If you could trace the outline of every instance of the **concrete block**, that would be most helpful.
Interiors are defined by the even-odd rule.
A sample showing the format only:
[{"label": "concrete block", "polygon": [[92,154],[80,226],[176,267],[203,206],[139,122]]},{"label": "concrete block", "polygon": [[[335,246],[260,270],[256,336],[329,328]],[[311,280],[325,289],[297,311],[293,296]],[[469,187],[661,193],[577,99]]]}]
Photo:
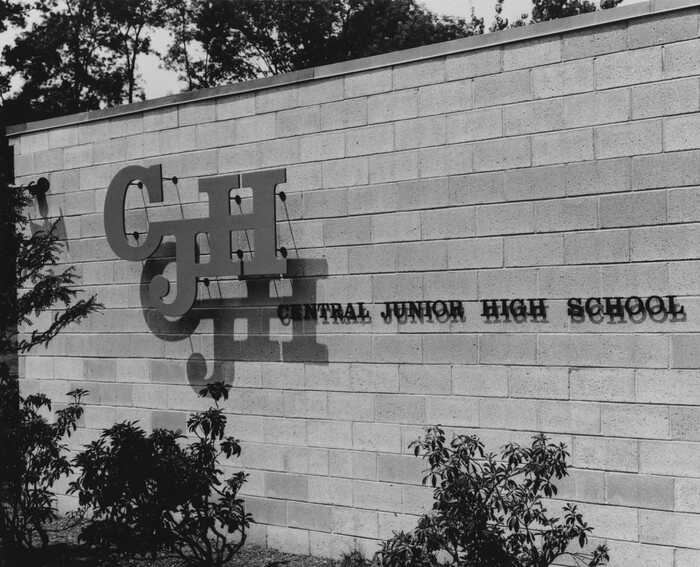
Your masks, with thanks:
[{"label": "concrete block", "polygon": [[632,119],[639,119],[700,111],[700,82],[694,77],[690,78],[651,84],[640,85],[632,88],[631,92],[632,100]]},{"label": "concrete block", "polygon": [[196,126],[190,126],[181,128],[159,131],[159,147],[162,154],[181,153],[196,149]]},{"label": "concrete block", "polygon": [[585,58],[628,49],[627,32],[627,22],[621,22],[564,33],[562,43],[562,60]]},{"label": "concrete block", "polygon": [[352,129],[344,133],[347,153],[348,156],[369,155],[393,151],[394,147],[394,127],[392,123],[362,128]]},{"label": "concrete block", "polygon": [[700,244],[700,225],[678,225],[670,226],[634,229],[631,233],[631,261],[648,260],[690,259],[697,257],[698,244]]},{"label": "concrete block", "polygon": [[368,217],[351,217],[343,218],[331,219],[324,221],[324,241],[326,246],[333,246],[370,243],[371,237],[371,219]]},{"label": "concrete block", "polygon": [[[143,116],[143,126],[144,132],[153,132],[171,128],[176,128],[178,125],[178,107],[165,107],[167,108],[155,109],[145,112]],[[80,126],[79,128],[79,138],[81,133]]]},{"label": "concrete block", "polygon": [[142,114],[132,114],[134,115],[119,116],[109,120],[109,125],[110,137],[114,138],[122,136],[130,136],[142,133],[144,127]]},{"label": "concrete block", "polygon": [[546,37],[533,39],[505,45],[503,48],[503,71],[507,71],[515,69],[527,68],[555,63],[561,61],[561,40],[559,36]]},{"label": "concrete block", "polygon": [[632,51],[603,55],[595,59],[595,71],[596,89],[600,90],[615,87],[640,83],[657,81],[662,78],[662,47],[651,47]]},{"label": "concrete block", "polygon": [[637,367],[649,367],[654,368],[667,367],[668,363],[667,338],[663,336],[645,335],[606,335],[601,338],[602,361],[606,366]]},{"label": "concrete block", "polygon": [[266,418],[263,423],[263,439],[265,443],[269,445],[276,444],[291,446],[307,446],[306,424],[306,420],[275,419]]},{"label": "concrete block", "polygon": [[449,362],[469,364],[478,362],[477,341],[476,335],[446,335],[437,334],[433,335],[425,335],[423,342],[423,358],[425,363],[445,363]]},{"label": "concrete block", "polygon": [[287,525],[291,527],[315,531],[331,532],[333,526],[332,513],[331,507],[297,502],[289,502],[287,509]]},{"label": "concrete block", "polygon": [[393,482],[405,484],[419,484],[424,475],[423,472],[427,467],[427,463],[421,459],[413,456],[402,455],[377,454],[377,477],[379,481]]},{"label": "concrete block", "polygon": [[605,473],[578,469],[569,469],[569,476],[557,481],[556,485],[558,489],[558,497],[562,499],[596,503],[605,503]]},{"label": "concrete block", "polygon": [[500,137],[503,133],[503,110],[499,107],[494,108],[487,108],[474,110],[452,114],[447,117],[446,134],[447,143],[454,143],[483,140]]},{"label": "concrete block", "polygon": [[624,121],[630,119],[630,90],[622,88],[605,91],[599,91],[570,96],[563,99],[563,123],[565,128],[573,128]]},{"label": "concrete block", "polygon": [[476,108],[490,106],[496,106],[529,100],[531,97],[531,88],[530,69],[514,71],[474,78],[473,88],[474,106]]},{"label": "concrete block", "polygon": [[160,154],[160,143],[159,132],[149,132],[129,138],[129,143],[126,147],[126,160],[128,161],[155,156]]},{"label": "concrete block", "polygon": [[398,366],[385,364],[352,364],[350,368],[350,372],[353,390],[363,392],[399,392]]},{"label": "concrete block", "polygon": [[277,113],[277,133],[278,137],[294,136],[302,134],[306,134],[320,131],[321,121],[320,106],[313,106],[307,106],[281,111]]},{"label": "concrete block", "polygon": [[394,184],[377,185],[360,187],[351,187],[348,191],[348,212],[350,215],[396,211],[397,209],[397,186]]},{"label": "concrete block", "polygon": [[371,218],[371,240],[373,243],[386,242],[403,242],[420,240],[421,236],[421,215],[417,212],[409,212],[407,213],[398,213],[382,215],[373,215]]},{"label": "concrete block", "polygon": [[664,151],[674,151],[690,149],[694,149],[700,147],[700,136],[697,129],[700,125],[700,115],[685,115],[683,116],[673,117],[664,119]]},{"label": "concrete block", "polygon": [[212,122],[204,123],[196,125],[196,137],[197,149],[204,149],[231,145],[234,141],[235,135],[235,120],[228,120],[226,121]]},{"label": "concrete block", "polygon": [[396,245],[396,270],[402,272],[434,270],[444,270],[447,266],[447,247],[445,241],[434,241],[432,242],[404,243],[400,243]]},{"label": "concrete block", "polygon": [[508,367],[468,365],[454,365],[452,368],[452,390],[453,394],[469,396],[494,397],[508,397],[508,387],[509,371]]},{"label": "concrete block", "polygon": [[570,391],[571,399],[593,401],[616,402],[635,402],[635,385],[634,370],[606,369],[600,369],[570,369]]},{"label": "concrete block", "polygon": [[538,132],[543,132],[564,129],[564,99],[557,98],[504,106],[504,133],[507,137]]},{"label": "concrete block", "polygon": [[671,439],[678,439],[688,441],[696,441],[700,440],[700,417],[699,408],[691,407],[669,407],[670,417],[670,421]]},{"label": "concrete block", "polygon": [[378,423],[394,423],[421,424],[425,423],[426,415],[426,401],[424,397],[420,396],[394,395],[378,395],[376,398],[376,418]]},{"label": "concrete block", "polygon": [[697,565],[700,560],[700,551],[697,551],[689,549],[675,549],[675,559],[676,563],[675,564],[676,567],[692,567],[695,565]]},{"label": "concrete block", "polygon": [[392,153],[369,156],[369,183],[383,183],[410,179],[414,179],[418,177],[418,152],[414,150],[412,151],[396,152]]},{"label": "concrete block", "polygon": [[[48,131],[37,132],[28,134],[21,137],[22,151],[23,154],[35,153],[42,151],[47,151],[49,148],[49,135]],[[74,146],[77,142],[77,141],[66,145]],[[92,141],[94,140],[85,140],[85,142]]]},{"label": "concrete block", "polygon": [[543,235],[523,235],[504,238],[504,266],[532,266],[555,265],[564,264],[564,234],[545,234]]},{"label": "concrete block", "polygon": [[581,59],[532,69],[532,99],[545,98],[594,91],[594,72],[593,59]]},{"label": "concrete block", "polygon": [[133,406],[133,392],[131,384],[121,384],[104,382],[99,387],[99,402],[101,405],[128,406]]},{"label": "concrete block", "polygon": [[534,269],[501,269],[499,270],[480,270],[478,274],[478,280],[479,298],[482,299],[513,297],[536,297],[537,293],[537,271]]},{"label": "concrete block", "polygon": [[424,116],[449,113],[470,109],[472,105],[472,80],[462,80],[450,82],[434,84],[419,88],[418,94],[419,98],[418,105],[419,116]]},{"label": "concrete block", "polygon": [[628,439],[615,439],[596,437],[581,436],[573,438],[572,457],[572,464],[578,468],[617,471],[636,472],[640,470],[639,463],[639,441]]},{"label": "concrete block", "polygon": [[619,158],[621,159],[601,160],[579,163],[572,163],[566,165],[566,195],[576,195],[628,191],[632,186],[632,161],[628,158]]},{"label": "concrete block", "polygon": [[628,296],[635,295],[643,297],[658,294],[662,290],[668,288],[668,272],[665,265],[658,264],[628,264],[630,265],[602,266],[602,287],[609,296]]},{"label": "concrete block", "polygon": [[403,394],[451,394],[451,369],[449,365],[436,364],[434,365],[399,365],[399,391]]},{"label": "concrete block", "polygon": [[185,412],[165,411],[151,411],[151,425],[153,429],[167,429],[173,431],[186,431],[186,426],[187,416]]},{"label": "concrete block", "polygon": [[570,264],[608,263],[628,262],[630,255],[630,241],[629,230],[611,230],[603,231],[564,234],[564,249],[565,263]]},{"label": "concrete block", "polygon": [[480,417],[479,426],[483,428],[533,431],[537,429],[537,403],[533,400],[513,400],[502,398],[480,399],[479,411]]},{"label": "concrete block", "polygon": [[333,532],[337,533],[370,538],[378,539],[378,525],[377,512],[350,508],[334,508],[333,513]]},{"label": "concrete block", "polygon": [[600,433],[600,408],[599,404],[559,401],[543,401],[538,401],[538,417],[540,430],[551,433],[559,433],[593,435]]},{"label": "concrete block", "polygon": [[418,117],[418,93],[417,89],[407,89],[409,90],[395,91],[390,93],[374,95],[367,99],[368,115],[368,120],[370,124],[374,123],[394,121]]},{"label": "concrete block", "polygon": [[76,145],[78,142],[78,133],[77,126],[69,126],[48,130],[48,149],[59,148]]},{"label": "concrete block", "polygon": [[636,391],[637,401],[643,403],[660,403],[684,405],[700,405],[700,389],[693,378],[693,371],[671,370],[651,370],[639,369],[636,375]]},{"label": "concrete block", "polygon": [[426,421],[423,423],[434,424],[441,424],[446,426],[467,427],[475,427],[479,425],[480,421],[480,408],[478,398],[447,396],[430,396],[426,398]]},{"label": "concrete block", "polygon": [[113,382],[116,378],[116,363],[114,359],[91,358],[85,358],[83,361],[83,375],[86,380],[93,382]]},{"label": "concrete block", "polygon": [[425,486],[403,486],[403,512],[407,514],[425,514],[432,508],[433,498],[433,493],[431,487]]},{"label": "concrete block", "polygon": [[700,345],[697,340],[697,336],[690,334],[678,334],[671,336],[670,342],[671,358],[671,368],[687,369],[698,368],[700,365]]},{"label": "concrete block", "polygon": [[[308,389],[338,391],[351,391],[350,369],[348,364],[335,364],[333,365],[305,365],[305,387]],[[369,299],[369,280],[366,275],[358,278],[351,278],[350,287],[354,284],[356,289],[364,289],[359,296]],[[337,339],[344,340],[350,345],[352,344],[352,338],[340,335]],[[363,343],[358,343],[364,346],[370,346]]]},{"label": "concrete block", "polygon": [[327,421],[314,420],[307,423],[307,436],[309,445],[313,447],[338,448],[349,449],[353,447],[353,442],[352,431],[350,422]]},{"label": "concrete block", "polygon": [[641,542],[667,545],[690,548],[697,547],[697,534],[700,527],[700,517],[693,514],[686,514],[648,510],[640,511],[639,520],[640,526],[639,537]]},{"label": "concrete block", "polygon": [[667,213],[668,221],[672,223],[687,222],[691,222],[700,220],[700,189],[696,188],[690,188],[688,189],[678,189],[667,191]]},{"label": "concrete block", "polygon": [[424,240],[429,240],[451,238],[466,237],[475,235],[475,210],[472,206],[467,208],[447,209],[440,209],[422,212],[422,236]]},{"label": "concrete block", "polygon": [[467,173],[472,171],[472,146],[469,144],[458,144],[445,147],[436,147],[424,148],[419,151],[419,169],[421,178]]},{"label": "concrete block", "polygon": [[302,83],[298,86],[299,92],[298,96],[300,105],[304,106],[340,100],[343,98],[344,88],[344,82],[343,77],[335,77],[323,80],[316,80],[309,82]]},{"label": "concrete block", "polygon": [[283,550],[287,553],[292,553],[300,555],[308,555],[310,551],[310,532],[304,530],[287,528],[275,526],[267,526],[267,547],[274,549]]},{"label": "concrete block", "polygon": [[648,156],[641,156],[633,158],[632,171],[632,181],[633,189],[676,187],[700,184],[700,151],[684,151]]},{"label": "concrete block", "polygon": [[628,541],[634,541],[639,532],[638,512],[634,509],[601,505],[585,504],[578,508],[586,520],[596,527],[597,534],[604,534],[613,539]]},{"label": "concrete block", "polygon": [[216,100],[206,100],[199,102],[192,102],[178,106],[178,126],[186,126],[194,124],[200,124],[216,120]]},{"label": "concrete block", "polygon": [[400,453],[402,449],[401,444],[401,429],[399,425],[380,423],[353,423],[352,426],[353,449],[364,451],[375,451],[385,453]]},{"label": "concrete block", "polygon": [[303,204],[303,214],[304,218],[320,218],[334,216],[347,216],[347,190],[343,189],[337,189],[335,190],[318,190],[309,192],[304,195]]},{"label": "concrete block", "polygon": [[330,392],[328,395],[328,415],[334,419],[345,421],[374,421],[375,415],[375,409],[374,396],[365,394],[349,393],[340,393]]},{"label": "concrete block", "polygon": [[436,58],[394,66],[393,68],[393,89],[397,90],[426,85],[430,85],[443,82],[445,79],[445,58]]},{"label": "concrete block", "polygon": [[560,132],[536,135],[532,139],[532,165],[543,165],[593,160],[594,154],[594,142],[593,129],[579,129]]},{"label": "concrete block", "polygon": [[[287,502],[263,498],[249,497],[245,497],[245,508],[246,512],[251,514],[256,522],[262,524],[268,524],[280,526],[287,526]],[[299,505],[299,503],[294,503],[294,505]]]},{"label": "concrete block", "polygon": [[396,246],[393,244],[377,244],[370,247],[354,247],[349,250],[349,256],[348,260],[350,273],[371,273],[392,272],[396,270]]},{"label": "concrete block", "polygon": [[538,342],[538,363],[544,365],[577,366],[597,366],[601,365],[600,344],[600,338],[594,335],[574,334],[540,334]]},{"label": "concrete block", "polygon": [[252,116],[243,117],[235,121],[235,139],[237,144],[242,144],[246,143],[272,139],[276,137],[277,133],[276,129],[277,125],[275,114],[263,114]]},{"label": "concrete block", "polygon": [[219,150],[218,163],[218,171],[222,173],[248,171],[257,169],[258,165],[258,144],[249,144],[247,145],[240,145],[222,148]]},{"label": "concrete block", "polygon": [[479,362],[482,364],[514,364],[518,365],[527,364],[531,365],[536,364],[537,354],[537,343],[535,335],[519,334],[484,334],[479,336]]},{"label": "concrete block", "polygon": [[662,148],[662,120],[646,120],[599,127],[595,128],[595,145],[596,157],[601,159],[625,156],[637,156],[641,154],[656,153],[660,152]]},{"label": "concrete block", "polygon": [[345,187],[359,185],[364,185],[369,183],[369,165],[368,158],[364,157],[353,158],[340,160],[324,161],[322,165],[323,188],[336,187]]},{"label": "concrete block", "polygon": [[345,98],[352,98],[390,91],[392,90],[392,68],[383,68],[356,73],[349,74],[344,77],[344,94]]},{"label": "concrete block", "polygon": [[457,297],[463,300],[476,299],[478,295],[477,292],[477,276],[476,272],[470,271],[456,271],[446,272],[427,273],[423,274],[423,288],[431,291],[434,297]]},{"label": "concrete block", "polygon": [[343,506],[351,506],[353,497],[352,480],[334,478],[313,476],[308,476],[309,502],[338,505]]},{"label": "concrete block", "polygon": [[697,51],[700,44],[700,39],[693,40],[664,46],[664,78],[673,78],[700,74],[700,62],[697,57]]},{"label": "concrete block", "polygon": [[395,125],[395,142],[397,150],[401,150],[432,146],[444,146],[446,139],[446,120],[444,116],[435,116],[433,117],[421,118],[397,122]]},{"label": "concrete block", "polygon": [[[474,144],[474,171],[484,171],[517,168],[518,167],[526,167],[531,165],[531,147],[530,139],[526,137],[499,140],[478,142]],[[536,157],[537,155],[534,145],[532,151]],[[537,165],[544,163],[555,163],[551,162],[540,161]],[[591,137],[591,147],[592,145],[592,135]]]},{"label": "concrete block", "polygon": [[640,441],[640,471],[645,473],[681,477],[687,477],[696,478],[700,457],[700,453],[697,443],[674,441],[650,441]]},{"label": "concrete block", "polygon": [[666,191],[649,191],[606,196],[600,197],[600,222],[602,228],[646,225],[661,224],[666,222]]},{"label": "concrete block", "polygon": [[540,232],[581,230],[586,229],[594,229],[598,227],[598,200],[594,197],[582,197],[582,198],[551,200],[535,203],[535,224]]},{"label": "concrete block", "polygon": [[308,501],[308,477],[304,475],[296,475],[272,472],[266,472],[264,478],[264,484],[265,496],[269,498],[277,498],[303,502]]},{"label": "concrete block", "polygon": [[669,14],[661,14],[651,18],[638,19],[630,21],[628,30],[629,46],[631,50],[652,45],[669,44],[698,37],[698,13],[696,9],[676,11]]},{"label": "concrete block", "polygon": [[43,173],[56,171],[64,168],[64,148],[56,148],[43,152],[37,152],[34,156],[35,173]]},{"label": "concrete block", "polygon": [[675,480],[674,501],[676,510],[682,512],[691,512],[696,513],[700,511],[700,479],[689,479],[677,478]]},{"label": "concrete block", "polygon": [[108,186],[113,176],[113,166],[109,165],[101,165],[103,166],[98,166],[83,168],[79,170],[79,188],[81,191],[86,190],[92,190]]},{"label": "concrete block", "polygon": [[[78,126],[78,143],[82,144],[91,143],[100,140],[105,140],[110,137],[109,126],[109,122],[106,120],[101,120],[99,121],[83,123]],[[23,135],[23,150],[26,154],[27,151],[38,151],[36,150],[30,150],[27,144],[27,137]],[[46,137],[46,144],[48,144],[48,132],[41,132],[37,134],[44,134]],[[39,145],[43,145],[43,141]]]},{"label": "concrete block", "polygon": [[262,90],[256,92],[255,109],[257,115],[295,107],[299,105],[298,93],[299,91],[297,85],[291,85]]},{"label": "concrete block", "polygon": [[373,338],[374,358],[374,362],[417,363],[422,362],[422,344],[420,336],[407,335],[395,336],[391,335],[387,336],[380,336],[378,335]]},{"label": "concrete block", "polygon": [[668,439],[669,435],[669,415],[668,408],[664,406],[646,406],[642,412],[636,404],[603,404],[601,411],[601,431],[603,435],[620,437],[637,438]]},{"label": "concrete block", "polygon": [[457,79],[466,78],[497,73],[501,72],[501,47],[494,47],[477,51],[471,51],[459,54],[451,55],[446,58],[445,65],[446,80],[450,81]]},{"label": "concrete block", "polygon": [[523,398],[552,399],[569,399],[569,376],[567,368],[540,368],[512,367],[510,373],[510,397]]},{"label": "concrete block", "polygon": [[[26,175],[32,175],[36,173],[34,158],[34,154],[20,154],[14,156],[13,160],[14,170],[16,179]],[[90,161],[91,159],[91,145],[90,147]]]},{"label": "concrete block", "polygon": [[[330,464],[330,475],[333,477],[341,477],[353,479],[358,479],[377,480],[377,455],[373,453],[348,451],[346,450],[334,450],[330,452],[329,462]],[[345,495],[351,497],[352,490],[344,488],[343,492],[350,493]]]}]

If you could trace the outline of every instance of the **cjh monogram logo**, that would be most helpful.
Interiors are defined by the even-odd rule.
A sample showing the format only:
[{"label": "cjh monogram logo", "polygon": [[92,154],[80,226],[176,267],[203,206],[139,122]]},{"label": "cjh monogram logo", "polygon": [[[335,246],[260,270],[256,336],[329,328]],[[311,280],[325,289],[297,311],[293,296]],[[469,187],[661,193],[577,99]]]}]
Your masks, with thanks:
[{"label": "cjh monogram logo", "polygon": [[[199,192],[209,194],[209,216],[205,218],[152,222],[142,242],[136,246],[129,244],[125,232],[125,200],[129,186],[138,181],[143,183],[150,203],[163,203],[163,192],[161,164],[148,167],[129,166],[119,171],[109,185],[104,206],[104,224],[108,243],[118,257],[132,261],[141,261],[153,255],[166,235],[174,235],[176,242],[176,271],[177,285],[176,296],[172,302],[162,301],[170,292],[170,282],[162,275],[155,276],[150,283],[149,290],[150,305],[165,316],[181,316],[191,308],[196,298],[198,279],[222,276],[269,276],[286,274],[287,260],[277,256],[276,227],[275,186],[286,181],[286,170],[282,169],[199,179]],[[254,230],[254,248],[251,260],[235,258],[231,244],[231,231]],[[239,188],[252,189],[253,213],[232,215],[230,191]],[[196,240],[198,234],[209,234],[210,254],[207,263],[197,263]]]}]

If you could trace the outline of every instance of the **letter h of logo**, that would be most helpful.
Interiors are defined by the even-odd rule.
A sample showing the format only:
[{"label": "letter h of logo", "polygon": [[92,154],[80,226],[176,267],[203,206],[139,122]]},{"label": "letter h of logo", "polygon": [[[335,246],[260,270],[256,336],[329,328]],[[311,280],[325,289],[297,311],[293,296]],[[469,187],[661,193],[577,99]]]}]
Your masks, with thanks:
[{"label": "letter h of logo", "polygon": [[[286,182],[286,170],[280,169],[199,179],[199,193],[207,193],[209,201],[209,217],[152,222],[142,243],[134,247],[128,242],[125,232],[125,202],[128,188],[135,181],[141,181],[146,189],[150,203],[163,203],[162,172],[160,164],[148,167],[129,166],[119,171],[110,183],[105,200],[104,221],[108,243],[117,256],[125,260],[140,261],[153,255],[166,235],[174,235],[176,243],[176,272],[177,290],[175,298],[169,303],[164,301],[170,290],[170,283],[164,275],[155,276],[149,286],[150,303],[157,311],[168,316],[181,316],[191,308],[196,298],[198,279],[221,276],[274,276],[286,274],[287,260],[277,256],[275,192],[276,185]],[[254,236],[254,248],[251,260],[234,260],[231,245],[231,232],[252,229]],[[251,187],[253,200],[253,213],[233,215],[231,211],[231,190]],[[210,254],[208,263],[197,263],[196,240],[199,233],[209,234]]]}]

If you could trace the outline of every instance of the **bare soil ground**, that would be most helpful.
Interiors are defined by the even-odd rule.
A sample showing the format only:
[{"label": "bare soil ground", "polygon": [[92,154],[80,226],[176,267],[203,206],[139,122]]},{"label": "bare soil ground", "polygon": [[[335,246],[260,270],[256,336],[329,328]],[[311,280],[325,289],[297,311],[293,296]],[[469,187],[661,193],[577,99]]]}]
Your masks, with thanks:
[{"label": "bare soil ground", "polygon": [[[60,520],[51,526],[49,546],[21,565],[23,567],[184,567],[185,563],[181,559],[173,557],[161,557],[156,560],[124,557],[116,555],[105,556],[103,552],[80,545],[77,541],[80,530],[79,526],[65,528]],[[331,560],[290,554],[247,544],[237,556],[227,563],[225,567],[337,567],[342,563]],[[0,567],[20,567],[3,560],[0,556]]]}]

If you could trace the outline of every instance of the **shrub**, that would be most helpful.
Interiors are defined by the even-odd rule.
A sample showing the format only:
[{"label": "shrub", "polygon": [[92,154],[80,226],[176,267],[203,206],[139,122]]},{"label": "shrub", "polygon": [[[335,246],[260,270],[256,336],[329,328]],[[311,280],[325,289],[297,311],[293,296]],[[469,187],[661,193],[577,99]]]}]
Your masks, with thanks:
[{"label": "shrub", "polygon": [[[75,430],[77,421],[83,413],[81,399],[87,392],[83,390],[75,390],[67,394],[72,397],[72,402],[63,409],[56,411],[54,423],[50,423],[40,412],[41,408],[51,409],[51,401],[43,394],[30,395],[26,397],[19,397],[20,403],[18,419],[14,426],[0,429],[0,442],[6,447],[5,462],[3,468],[5,474],[0,504],[0,538],[7,556],[16,560],[33,548],[36,536],[46,546],[49,537],[43,525],[57,517],[54,502],[55,496],[51,488],[60,477],[71,473],[71,468],[63,439]],[[0,378],[0,397],[8,385],[6,378]]]},{"label": "shrub", "polygon": [[200,396],[212,396],[215,406],[189,416],[187,427],[196,440],[184,448],[179,442],[183,437],[180,432],[158,429],[148,436],[131,421],[118,424],[104,431],[100,437],[75,458],[75,464],[81,467],[82,473],[71,485],[71,493],[78,493],[80,504],[93,510],[93,518],[80,535],[88,544],[108,547],[131,554],[156,556],[160,551],[171,550],[189,565],[217,567],[231,559],[245,543],[247,529],[252,519],[244,510],[243,501],[237,496],[247,476],[240,471],[223,482],[218,459],[240,455],[240,446],[236,438],[224,437],[226,418],[218,404],[221,398],[227,399],[230,386],[217,381],[200,390]]},{"label": "shrub", "polygon": [[608,555],[606,546],[600,546],[590,554],[567,552],[570,542],[576,542],[583,548],[592,529],[583,520],[575,506],[568,504],[563,508],[564,518],[549,516],[542,497],[551,497],[558,493],[552,479],[560,479],[567,475],[567,453],[564,445],[552,445],[542,433],[534,437],[531,448],[511,444],[505,446],[498,461],[493,454],[485,455],[483,444],[474,436],[455,435],[450,443],[446,444],[444,431],[438,427],[427,428],[425,437],[411,443],[415,453],[428,461],[429,468],[423,482],[434,486],[434,503],[431,512],[421,517],[416,528],[409,533],[399,532],[383,544],[377,556],[383,567],[424,567],[442,565],[473,567],[546,567],[565,554],[571,556],[576,564],[597,567],[607,563]]}]

